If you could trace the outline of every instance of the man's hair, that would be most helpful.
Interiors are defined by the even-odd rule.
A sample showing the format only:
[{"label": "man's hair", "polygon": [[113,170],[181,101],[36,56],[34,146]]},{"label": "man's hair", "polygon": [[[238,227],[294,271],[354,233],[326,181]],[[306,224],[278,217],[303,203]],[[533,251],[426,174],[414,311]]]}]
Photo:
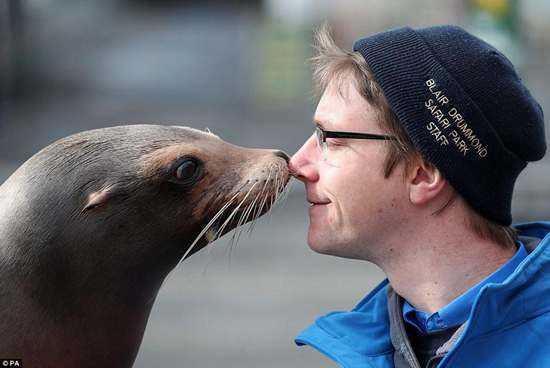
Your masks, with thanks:
[{"label": "man's hair", "polygon": [[[315,31],[315,40],[314,44],[315,54],[311,59],[313,74],[314,90],[317,96],[321,95],[329,83],[334,83],[340,94],[344,93],[344,85],[349,82],[366,101],[372,105],[377,115],[377,122],[380,128],[398,139],[385,141],[388,146],[388,151],[384,164],[384,177],[388,178],[397,164],[404,162],[403,180],[414,164],[421,162],[427,167],[434,168],[433,164],[426,160],[415,147],[396,115],[392,110],[366,61],[359,52],[346,51],[337,46],[332,37],[330,28],[326,22]],[[516,230],[509,226],[503,226],[480,215],[465,201],[463,201],[469,214],[467,226],[481,238],[494,241],[505,247],[513,247],[517,238]],[[453,196],[447,204],[436,212],[436,214],[448,206],[455,197]]]}]

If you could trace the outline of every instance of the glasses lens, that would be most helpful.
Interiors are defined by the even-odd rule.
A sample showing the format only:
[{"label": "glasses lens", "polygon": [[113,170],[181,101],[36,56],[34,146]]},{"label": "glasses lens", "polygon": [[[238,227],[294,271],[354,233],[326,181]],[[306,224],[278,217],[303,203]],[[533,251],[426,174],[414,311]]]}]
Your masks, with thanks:
[{"label": "glasses lens", "polygon": [[324,137],[323,131],[318,127],[316,127],[315,130],[315,136],[316,134],[318,148],[323,159],[324,160],[326,160],[327,150],[327,146]]}]

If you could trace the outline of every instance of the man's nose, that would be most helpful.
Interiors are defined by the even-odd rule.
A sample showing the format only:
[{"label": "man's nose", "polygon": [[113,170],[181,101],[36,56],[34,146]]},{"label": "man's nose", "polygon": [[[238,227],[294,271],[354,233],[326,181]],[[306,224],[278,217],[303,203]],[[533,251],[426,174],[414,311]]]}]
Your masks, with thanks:
[{"label": "man's nose", "polygon": [[315,151],[314,146],[315,142],[313,137],[309,138],[297,152],[290,158],[289,167],[290,172],[298,179],[303,182],[312,182],[317,181],[319,177],[318,175],[317,166],[315,163]]}]

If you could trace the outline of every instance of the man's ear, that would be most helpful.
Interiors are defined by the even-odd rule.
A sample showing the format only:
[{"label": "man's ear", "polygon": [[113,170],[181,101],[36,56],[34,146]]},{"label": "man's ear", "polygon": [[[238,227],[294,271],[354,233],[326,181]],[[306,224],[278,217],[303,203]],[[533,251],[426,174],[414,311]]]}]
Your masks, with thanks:
[{"label": "man's ear", "polygon": [[409,195],[410,203],[417,205],[423,205],[430,202],[430,201],[438,196],[444,189],[447,182],[439,170],[434,166],[421,160],[414,164],[408,176]]}]

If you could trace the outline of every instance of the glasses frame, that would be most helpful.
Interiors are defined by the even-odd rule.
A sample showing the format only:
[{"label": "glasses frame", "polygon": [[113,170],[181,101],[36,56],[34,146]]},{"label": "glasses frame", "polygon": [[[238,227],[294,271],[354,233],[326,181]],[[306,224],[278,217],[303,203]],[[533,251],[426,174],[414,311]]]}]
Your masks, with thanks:
[{"label": "glasses frame", "polygon": [[315,129],[315,132],[319,142],[325,144],[327,138],[340,138],[363,139],[386,140],[396,140],[396,137],[387,135],[374,134],[368,133],[351,132],[339,131],[332,131],[324,130],[321,126],[317,125]]}]

